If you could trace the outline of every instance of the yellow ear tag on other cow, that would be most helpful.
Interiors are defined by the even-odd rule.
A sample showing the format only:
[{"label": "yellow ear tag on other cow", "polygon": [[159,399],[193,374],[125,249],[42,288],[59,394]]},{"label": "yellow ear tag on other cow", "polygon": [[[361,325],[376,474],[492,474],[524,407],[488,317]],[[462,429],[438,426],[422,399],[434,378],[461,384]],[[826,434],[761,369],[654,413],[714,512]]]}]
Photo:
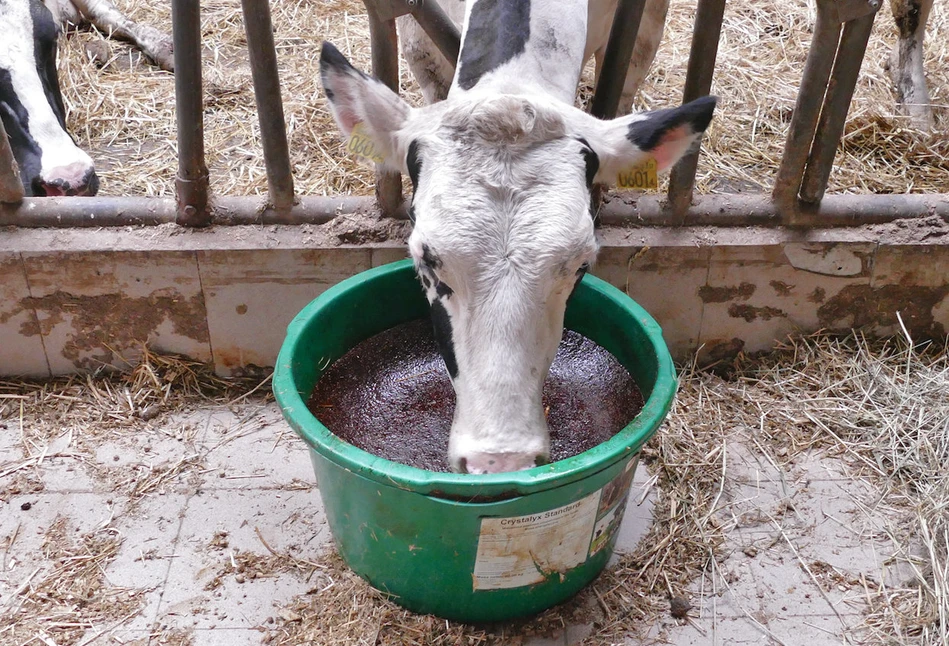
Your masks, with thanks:
[{"label": "yellow ear tag on other cow", "polygon": [[361,122],[355,124],[352,130],[346,147],[349,152],[355,156],[375,163],[380,164],[384,162],[384,158],[377,149],[375,143]]},{"label": "yellow ear tag on other cow", "polygon": [[620,171],[617,176],[617,187],[623,189],[636,189],[640,190],[649,189],[658,189],[658,166],[657,162],[654,158],[650,158],[643,163]]}]

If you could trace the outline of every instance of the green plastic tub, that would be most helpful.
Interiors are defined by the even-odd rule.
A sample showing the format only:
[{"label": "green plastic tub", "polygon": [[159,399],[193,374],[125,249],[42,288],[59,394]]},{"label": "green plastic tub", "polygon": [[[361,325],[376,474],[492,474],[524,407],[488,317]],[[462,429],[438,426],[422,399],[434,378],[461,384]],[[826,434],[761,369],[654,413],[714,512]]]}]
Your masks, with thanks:
[{"label": "green plastic tub", "polygon": [[355,572],[409,610],[467,622],[493,622],[536,613],[570,598],[603,569],[613,549],[642,445],[658,428],[670,408],[676,386],[673,364],[656,321],[626,295],[597,278],[586,276],[569,301],[564,324],[604,346],[630,371],[646,398],[642,412],[614,438],[572,458],[520,472],[484,475],[435,473],[395,463],[358,449],[331,434],[304,405],[322,372],[357,343],[392,326],[428,316],[428,307],[409,259],[366,271],[335,286],[308,305],[291,322],[275,368],[273,390],[286,419],[308,445],[331,531],[342,558]]}]

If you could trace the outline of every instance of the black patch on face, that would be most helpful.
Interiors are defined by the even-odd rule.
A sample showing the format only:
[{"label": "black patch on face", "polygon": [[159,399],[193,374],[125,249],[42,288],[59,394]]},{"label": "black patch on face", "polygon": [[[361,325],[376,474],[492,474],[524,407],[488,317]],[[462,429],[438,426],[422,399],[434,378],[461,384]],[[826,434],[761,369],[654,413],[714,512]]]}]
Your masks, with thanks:
[{"label": "black patch on face", "polygon": [[14,92],[11,76],[8,70],[0,68],[0,116],[7,134],[12,151],[18,165],[26,197],[37,195],[33,187],[34,180],[38,181],[41,170],[41,156],[42,152],[38,144],[33,138],[29,131],[29,116],[19,98]]},{"label": "black patch on face", "polygon": [[431,305],[431,314],[434,330],[434,335],[446,365],[449,374],[452,379],[456,379],[458,374],[458,367],[453,347],[453,340],[450,319],[447,311],[444,306],[440,301],[436,300]]},{"label": "black patch on face", "polygon": [[437,295],[443,298],[450,298],[453,294],[453,290],[449,286],[442,282],[438,281],[435,286]]},{"label": "black patch on face", "polygon": [[422,262],[428,267],[432,269],[437,269],[441,267],[442,263],[439,257],[432,252],[431,248],[426,244],[422,244]]},{"label": "black patch on face", "polygon": [[598,156],[589,144],[585,138],[579,136],[578,140],[586,147],[582,151],[586,169],[586,180],[588,188],[592,188],[595,177],[599,169],[600,162]]},{"label": "black patch on face", "polygon": [[65,107],[60,88],[56,64],[59,27],[56,23],[50,11],[40,2],[31,2],[30,6],[33,25],[34,53],[37,71],[47,99],[62,128],[65,130]]},{"label": "black patch on face", "polygon": [[426,290],[430,288],[431,286],[431,282],[428,277],[425,273],[421,273],[423,274],[420,274],[420,278],[423,285]]},{"label": "black patch on face", "polygon": [[641,120],[630,123],[628,128],[627,139],[643,151],[650,151],[656,148],[667,133],[683,125],[689,125],[693,133],[704,132],[711,120],[716,103],[717,97],[707,96],[693,101],[677,108],[660,110],[647,113],[647,117]]},{"label": "black patch on face", "polygon": [[576,271],[576,278],[575,283],[571,291],[570,296],[568,296],[568,301],[573,295],[576,291],[589,269],[589,263],[585,263]]},{"label": "black patch on face", "polygon": [[419,157],[419,146],[417,140],[412,140],[409,146],[406,161],[408,171],[413,187],[413,200],[414,198],[414,193],[417,192],[419,179],[422,163]]},{"label": "black patch on face", "polygon": [[460,66],[457,79],[459,86],[467,91],[475,86],[481,77],[524,52],[526,43],[530,35],[530,16],[531,0],[478,0],[472,7],[464,40],[464,44],[459,59]]}]

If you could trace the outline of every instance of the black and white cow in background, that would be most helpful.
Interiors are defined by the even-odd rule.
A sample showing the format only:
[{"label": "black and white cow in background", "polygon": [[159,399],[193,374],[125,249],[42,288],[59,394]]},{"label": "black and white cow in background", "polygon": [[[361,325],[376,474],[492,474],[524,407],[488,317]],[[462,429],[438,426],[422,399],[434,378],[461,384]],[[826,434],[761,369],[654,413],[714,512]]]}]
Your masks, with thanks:
[{"label": "black and white cow in background", "polygon": [[96,195],[99,183],[92,159],[74,143],[65,126],[65,112],[56,66],[58,36],[65,21],[77,23],[85,19],[93,21],[101,30],[131,40],[162,67],[170,69],[172,58],[170,39],[151,28],[132,23],[105,0],[47,0],[49,6],[38,0],[0,0],[0,103],[0,117],[7,133],[27,196]]},{"label": "black and white cow in background", "polygon": [[[680,107],[601,121],[574,107],[575,94],[584,60],[602,50],[612,14],[609,2],[578,0],[477,0],[467,3],[458,68],[445,100],[415,110],[380,82],[355,69],[332,44],[323,43],[320,75],[335,118],[347,138],[358,124],[374,142],[386,166],[409,174],[415,190],[411,209],[415,225],[408,244],[432,310],[437,338],[457,396],[449,446],[449,465],[459,472],[490,473],[529,468],[549,460],[549,435],[542,404],[542,386],[561,338],[566,301],[598,251],[589,196],[594,183],[611,184],[620,172],[653,158],[661,171],[669,168],[698,141],[711,120],[716,100],[708,96]],[[633,58],[631,77],[642,78],[653,54]],[[657,27],[643,20],[643,36],[658,43]],[[434,72],[430,86],[450,87],[447,79]]]}]

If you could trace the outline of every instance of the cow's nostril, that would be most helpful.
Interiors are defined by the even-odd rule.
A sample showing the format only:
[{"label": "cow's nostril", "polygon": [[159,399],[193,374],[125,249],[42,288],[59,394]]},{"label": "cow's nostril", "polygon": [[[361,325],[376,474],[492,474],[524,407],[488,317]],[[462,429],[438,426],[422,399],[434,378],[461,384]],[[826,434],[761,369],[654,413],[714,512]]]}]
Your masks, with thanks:
[{"label": "cow's nostril", "polygon": [[550,463],[549,457],[542,454],[540,454],[535,457],[534,464],[536,466],[542,466]]},{"label": "cow's nostril", "polygon": [[458,473],[468,473],[467,468],[467,458],[461,457],[458,463]]}]

